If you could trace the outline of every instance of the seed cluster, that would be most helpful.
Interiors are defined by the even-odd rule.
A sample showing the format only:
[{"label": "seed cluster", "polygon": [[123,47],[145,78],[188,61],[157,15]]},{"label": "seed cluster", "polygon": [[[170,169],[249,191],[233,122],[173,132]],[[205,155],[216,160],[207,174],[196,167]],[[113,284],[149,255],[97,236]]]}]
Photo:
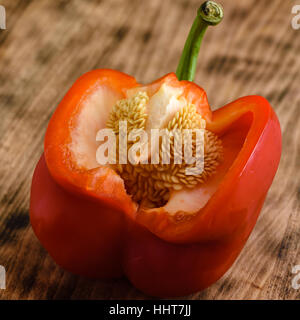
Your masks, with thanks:
[{"label": "seed cluster", "polygon": [[[187,103],[168,123],[165,131],[169,139],[160,139],[158,164],[149,164],[137,163],[135,166],[130,163],[125,164],[121,164],[117,161],[115,169],[120,175],[124,181],[128,193],[132,196],[133,200],[146,207],[159,207],[164,205],[168,201],[171,190],[180,190],[183,188],[194,188],[197,184],[202,183],[215,172],[222,158],[222,147],[221,140],[214,134],[208,130],[204,130],[204,168],[201,174],[186,175],[186,169],[190,169],[194,168],[194,164],[187,164],[184,159],[179,165],[175,160],[178,155],[175,145],[176,133],[181,133],[186,129],[205,129],[205,120],[198,114],[194,105]],[[117,101],[110,114],[107,123],[107,127],[113,130],[117,136],[117,156],[119,153],[119,121],[127,121],[127,135],[132,129],[144,130],[147,119],[147,111],[146,106],[149,100],[148,95],[144,92],[139,92],[131,98]],[[192,156],[197,158],[196,132],[192,134]],[[170,164],[163,164],[163,157],[167,154],[170,159]],[[133,142],[128,142],[128,151],[130,146]]]}]

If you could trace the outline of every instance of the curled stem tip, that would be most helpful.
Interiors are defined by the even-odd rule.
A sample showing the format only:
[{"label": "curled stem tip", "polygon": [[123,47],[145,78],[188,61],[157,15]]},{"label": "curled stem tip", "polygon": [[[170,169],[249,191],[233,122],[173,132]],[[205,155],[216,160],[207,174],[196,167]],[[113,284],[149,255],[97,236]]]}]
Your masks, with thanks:
[{"label": "curled stem tip", "polygon": [[223,17],[223,11],[222,6],[212,1],[207,1],[202,4],[198,10],[197,15],[197,16],[205,21],[208,25],[212,25],[213,26],[218,24],[222,21]]},{"label": "curled stem tip", "polygon": [[222,21],[223,15],[223,11],[222,7],[218,4],[212,1],[207,1],[202,4],[198,10],[197,15],[192,26],[184,47],[183,51],[176,73],[178,80],[184,80],[193,81],[195,76],[197,61],[198,56],[203,37],[208,26],[214,26],[218,24]]}]

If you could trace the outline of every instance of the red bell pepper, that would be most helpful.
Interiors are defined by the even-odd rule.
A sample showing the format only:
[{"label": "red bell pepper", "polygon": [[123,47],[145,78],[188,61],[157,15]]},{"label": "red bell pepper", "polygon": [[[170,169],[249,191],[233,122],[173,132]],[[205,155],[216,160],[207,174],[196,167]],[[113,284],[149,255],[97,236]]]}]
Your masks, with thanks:
[{"label": "red bell pepper", "polygon": [[[200,9],[189,36],[176,74],[171,73],[145,87],[137,83],[134,78],[121,72],[105,69],[88,72],[77,80],[57,108],[50,121],[45,137],[44,152],[35,170],[32,182],[30,209],[31,224],[37,237],[55,261],[65,269],[73,273],[94,278],[111,278],[125,275],[140,290],[150,295],[164,297],[187,295],[205,288],[220,278],[231,266],[241,251],[255,224],[278,166],[281,153],[281,132],[278,120],[268,101],[259,96],[250,96],[239,99],[211,113],[204,90],[192,82],[195,72],[196,60],[203,35],[207,26],[217,24],[222,19],[222,11],[218,5],[208,0]],[[221,139],[223,148],[223,160],[214,175],[194,190],[184,192],[188,203],[196,199],[199,209],[192,216],[181,210],[170,215],[170,203],[158,208],[149,209],[138,205],[126,191],[123,180],[113,168],[96,164],[85,155],[96,153],[95,137],[98,129],[104,127],[108,112],[116,100],[125,98],[128,90],[144,88],[152,96],[163,84],[182,89],[182,97],[197,107],[197,111],[206,121],[207,128]]]}]

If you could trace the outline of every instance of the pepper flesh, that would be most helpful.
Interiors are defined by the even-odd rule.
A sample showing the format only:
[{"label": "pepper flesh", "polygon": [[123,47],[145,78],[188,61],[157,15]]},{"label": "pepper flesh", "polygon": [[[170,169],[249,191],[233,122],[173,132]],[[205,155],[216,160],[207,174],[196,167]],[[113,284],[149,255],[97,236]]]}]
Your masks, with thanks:
[{"label": "pepper flesh", "polygon": [[191,103],[195,104],[199,113],[206,119],[208,129],[220,137],[224,150],[224,160],[213,177],[206,182],[197,192],[199,197],[204,193],[209,194],[209,199],[197,213],[187,217],[182,211],[170,216],[167,207],[146,210],[137,207],[125,190],[122,179],[111,168],[101,167],[88,169],[78,166],[70,149],[72,142],[72,132],[77,124],[77,117],[84,107],[84,101],[98,88],[104,88],[114,92],[119,99],[124,97],[126,91],[130,89],[135,90],[142,87],[132,77],[116,71],[106,69],[89,72],[77,80],[60,104],[51,119],[46,133],[44,151],[34,173],[31,190],[30,211],[31,223],[38,238],[56,262],[70,272],[90,277],[103,278],[118,277],[125,274],[136,287],[148,294],[162,297],[186,295],[204,289],[222,276],[232,264],[243,247],[255,224],[267,193],[277,169],[281,152],[281,134],[279,122],[269,103],[264,98],[257,96],[245,97],[211,113],[204,90],[190,81],[178,81],[174,72],[148,85],[147,90],[155,92],[163,83],[182,88],[184,97]]}]

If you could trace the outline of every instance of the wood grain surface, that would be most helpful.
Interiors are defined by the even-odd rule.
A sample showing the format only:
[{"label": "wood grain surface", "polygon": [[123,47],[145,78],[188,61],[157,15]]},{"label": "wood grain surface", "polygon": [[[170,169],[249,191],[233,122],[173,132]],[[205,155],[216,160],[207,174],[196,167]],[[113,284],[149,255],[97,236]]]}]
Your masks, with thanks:
[{"label": "wood grain surface", "polygon": [[[184,42],[201,0],[73,0],[4,0],[0,3],[6,7],[7,17],[7,30],[0,32],[0,264],[6,268],[7,279],[6,290],[0,290],[0,299],[149,299],[134,288],[126,279],[110,281],[93,281],[72,275],[59,268],[40,245],[30,226],[28,210],[31,179],[34,168],[43,150],[43,139],[47,124],[55,108],[74,81],[84,72],[97,68],[114,68],[133,75],[141,82],[147,83],[171,71],[175,71]],[[205,291],[186,297],[190,299],[300,299],[300,291],[292,288],[292,267],[300,262],[300,149],[300,32],[291,28],[291,8],[298,1],[266,0],[220,0],[225,10],[225,19],[219,27],[209,29],[200,54],[198,70],[195,82],[206,90],[213,110],[241,96],[252,94],[263,95],[270,101],[279,116],[283,133],[283,153],[279,169],[256,226],[243,251],[233,266],[220,280]]]}]

